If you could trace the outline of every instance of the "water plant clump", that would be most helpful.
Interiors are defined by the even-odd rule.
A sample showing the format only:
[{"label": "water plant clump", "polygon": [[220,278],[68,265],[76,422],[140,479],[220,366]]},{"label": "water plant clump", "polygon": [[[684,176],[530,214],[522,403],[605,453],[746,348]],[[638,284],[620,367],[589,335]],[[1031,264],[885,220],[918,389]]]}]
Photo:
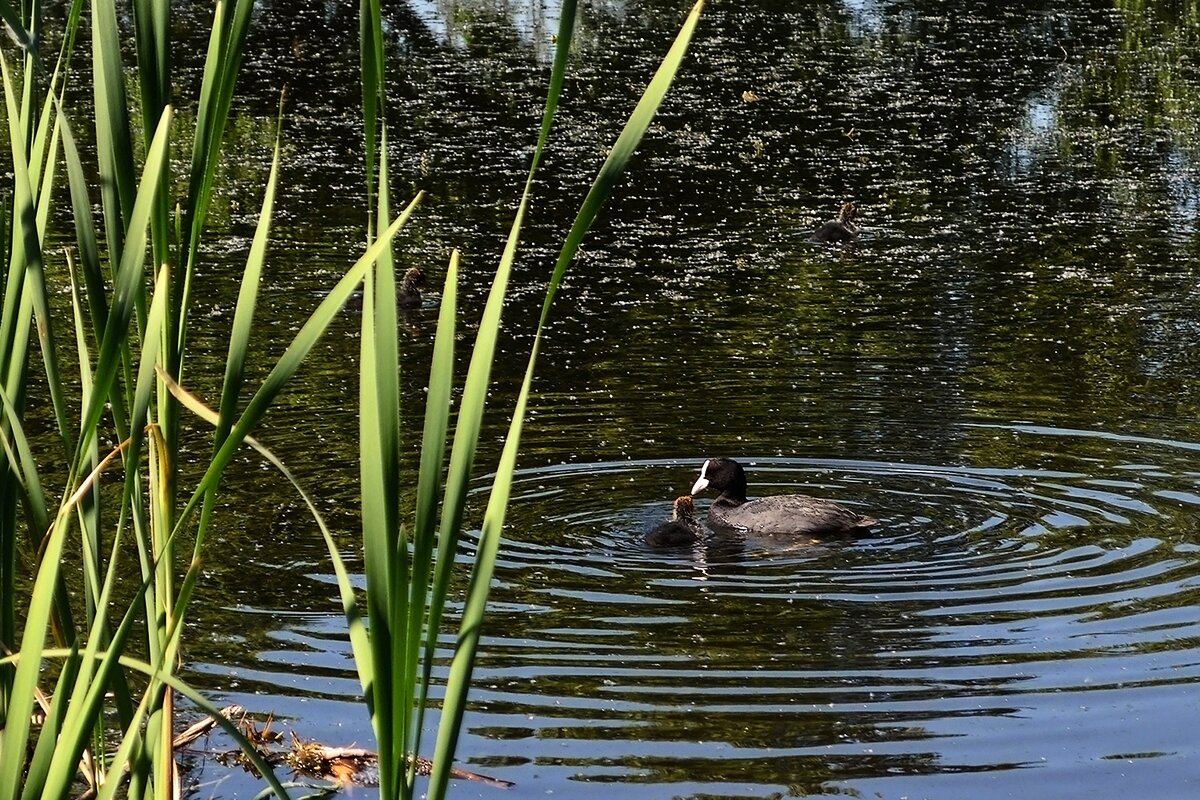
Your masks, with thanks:
[{"label": "water plant clump", "polygon": [[[399,471],[401,447],[397,297],[402,291],[391,243],[414,216],[422,195],[392,212],[385,113],[388,106],[381,12],[377,4],[363,4],[361,70],[369,241],[252,389],[249,364],[255,343],[255,318],[279,192],[283,107],[254,234],[246,253],[217,396],[211,405],[188,388],[196,359],[191,301],[202,285],[207,220],[254,4],[248,0],[216,3],[192,128],[184,132],[174,106],[170,4],[143,0],[132,4],[138,81],[129,83],[115,4],[98,0],[85,18],[82,1],[73,3],[54,65],[46,57],[41,4],[0,9],[18,46],[16,65],[1,53],[13,179],[0,337],[0,638],[8,654],[0,662],[0,800],[67,797],[77,791],[80,771],[96,797],[167,795],[179,780],[173,736],[181,697],[226,731],[277,797],[288,793],[273,771],[274,736],[225,714],[179,676],[188,610],[200,589],[224,470],[247,444],[293,484],[328,544],[365,702],[378,743],[374,757],[339,751],[324,760],[358,773],[372,760],[381,797],[412,797],[418,775],[428,772],[428,796],[445,796],[453,763],[544,326],[564,275],[671,84],[697,24],[702,4],[696,3],[587,193],[555,263],[490,493],[462,612],[431,760],[421,755],[435,649],[445,610],[510,272],[561,93],[576,16],[576,3],[564,1],[543,117],[524,190],[478,326],[461,392],[455,391],[458,253],[448,263],[429,375],[414,526],[402,528]],[[357,596],[333,534],[303,486],[256,433],[267,411],[360,286],[363,291],[359,404],[362,543],[367,592]],[[65,196],[72,212],[74,246],[61,270],[50,271],[53,209]],[[77,39],[90,41],[91,114],[68,106]],[[184,482],[182,432],[197,421],[212,435],[198,481]],[[297,738],[292,749],[297,765],[331,754]],[[176,172],[171,153],[191,142],[183,173]],[[71,351],[79,375],[67,376],[59,352]],[[83,123],[94,138],[95,151],[79,146]],[[64,289],[71,301],[61,313],[50,299]],[[41,692],[47,705],[35,721],[34,702]],[[50,424],[49,443],[29,434]],[[62,288],[49,275],[67,275]]]}]

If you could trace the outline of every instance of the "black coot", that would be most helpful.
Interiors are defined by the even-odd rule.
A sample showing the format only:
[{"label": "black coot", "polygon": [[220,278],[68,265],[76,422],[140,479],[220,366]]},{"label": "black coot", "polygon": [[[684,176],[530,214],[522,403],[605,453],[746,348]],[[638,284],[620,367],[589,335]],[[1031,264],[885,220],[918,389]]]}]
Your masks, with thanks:
[{"label": "black coot", "polygon": [[863,532],[877,524],[878,520],[861,515],[833,502],[802,495],[776,495],[749,501],[746,496],[747,484],[744,470],[738,462],[725,458],[710,458],[705,461],[690,494],[695,495],[710,487],[721,492],[708,511],[708,521],[713,525],[752,533],[821,536]]}]

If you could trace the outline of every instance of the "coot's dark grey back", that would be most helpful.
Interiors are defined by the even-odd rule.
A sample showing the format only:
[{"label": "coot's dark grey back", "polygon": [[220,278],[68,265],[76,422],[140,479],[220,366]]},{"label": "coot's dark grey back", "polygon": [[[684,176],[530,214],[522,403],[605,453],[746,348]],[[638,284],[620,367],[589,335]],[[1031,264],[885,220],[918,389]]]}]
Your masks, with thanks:
[{"label": "coot's dark grey back", "polygon": [[709,513],[710,523],[745,531],[751,533],[820,536],[827,536],[850,532],[862,532],[876,524],[876,520],[865,517],[835,503],[799,495],[767,496],[738,506],[729,506],[718,503],[711,507]]}]

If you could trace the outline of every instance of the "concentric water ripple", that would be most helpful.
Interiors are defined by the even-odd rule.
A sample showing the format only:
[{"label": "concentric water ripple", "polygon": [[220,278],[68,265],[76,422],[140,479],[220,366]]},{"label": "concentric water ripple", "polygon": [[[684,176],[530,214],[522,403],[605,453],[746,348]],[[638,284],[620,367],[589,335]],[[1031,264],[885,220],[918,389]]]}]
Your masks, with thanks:
[{"label": "concentric water ripple", "polygon": [[[672,794],[764,794],[784,787],[797,794],[887,786],[899,776],[930,772],[973,777],[939,782],[947,797],[984,789],[1000,773],[1035,766],[1039,782],[1077,771],[1100,784],[1115,764],[1192,757],[1179,749],[1180,708],[1192,708],[1200,672],[1200,560],[1196,558],[1197,475],[1184,469],[1189,449],[1163,443],[1154,462],[1110,460],[1065,452],[1055,460],[1088,468],[986,468],[746,457],[752,493],[804,492],[848,503],[882,517],[878,532],[856,541],[815,544],[713,536],[689,551],[653,551],[640,538],[689,484],[701,459],[561,466],[525,472],[517,486],[479,678],[478,758],[532,776],[588,783],[667,783]],[[1014,428],[1020,435],[1049,438],[1057,451],[1078,432]],[[1006,791],[1022,782],[1007,774]]]},{"label": "concentric water ripple", "polygon": [[[1100,794],[1107,779],[1145,769],[1148,779],[1185,786],[1196,749],[1182,732],[1194,716],[1200,675],[1200,474],[1190,469],[1192,445],[1012,425],[1003,430],[1054,456],[1038,467],[973,467],[735,455],[747,465],[752,495],[798,491],[838,500],[882,519],[876,532],[856,540],[817,543],[711,534],[692,549],[652,550],[641,538],[691,483],[702,458],[560,465],[522,471],[514,489],[461,752],[465,764],[535,790],[608,798],[614,781],[637,797],[802,795],[834,792],[904,794],[906,775],[939,774],[937,783],[922,783],[921,797],[953,797],[1014,793],[1024,787],[1091,787]],[[371,740],[340,619],[334,614],[274,614],[268,640],[252,663],[231,670],[197,665],[197,672],[227,675],[226,693],[253,706],[256,692],[284,693],[298,704],[273,711],[302,720],[319,717],[315,735],[342,742]],[[475,533],[465,537],[459,558],[471,559]],[[443,639],[439,681],[453,640]],[[463,786],[457,793],[485,796],[489,790]]]}]

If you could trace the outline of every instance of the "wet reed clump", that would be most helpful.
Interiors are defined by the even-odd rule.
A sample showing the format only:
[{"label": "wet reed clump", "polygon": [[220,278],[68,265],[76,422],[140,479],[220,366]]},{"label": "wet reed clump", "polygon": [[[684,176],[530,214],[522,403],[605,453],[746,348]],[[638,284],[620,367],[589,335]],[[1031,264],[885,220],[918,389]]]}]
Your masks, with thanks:
[{"label": "wet reed clump", "polygon": [[[449,258],[430,369],[413,528],[400,526],[398,271],[391,241],[411,219],[421,197],[393,212],[388,175],[383,23],[378,2],[363,3],[361,71],[369,242],[254,386],[247,370],[279,181],[280,130],[228,332],[223,374],[212,407],[186,388],[196,354],[192,298],[202,287],[206,223],[254,5],[251,0],[215,3],[201,85],[185,124],[170,102],[180,83],[172,73],[172,8],[163,0],[133,1],[134,48],[123,50],[116,5],[97,0],[85,16],[82,2],[73,3],[56,55],[47,50],[40,3],[3,11],[16,44],[1,53],[12,173],[0,338],[0,641],[0,799],[69,797],[81,789],[99,798],[171,796],[179,785],[173,733],[179,694],[221,726],[277,796],[288,796],[262,743],[178,676],[185,623],[200,579],[224,469],[248,445],[295,485],[329,546],[364,698],[377,740],[376,775],[382,798],[412,797],[418,773],[429,772],[428,797],[445,796],[453,762],[543,330],[555,295],[580,243],[628,162],[682,61],[702,7],[697,3],[596,176],[556,260],[490,495],[458,630],[432,758],[420,757],[437,635],[449,624],[444,616],[508,280],[562,88],[576,15],[575,2],[564,2],[542,123],[521,199],[475,336],[465,379],[455,390],[458,257]],[[251,433],[359,287],[363,291],[359,406],[361,510],[366,593],[357,596],[331,531],[287,466]],[[198,423],[211,436],[199,480],[184,484],[182,430]],[[64,257],[49,249],[54,203],[70,203],[73,247]],[[90,111],[67,107],[75,63],[94,92]],[[52,298],[65,293],[70,303],[61,311]],[[91,61],[76,50],[89,41]]]}]

